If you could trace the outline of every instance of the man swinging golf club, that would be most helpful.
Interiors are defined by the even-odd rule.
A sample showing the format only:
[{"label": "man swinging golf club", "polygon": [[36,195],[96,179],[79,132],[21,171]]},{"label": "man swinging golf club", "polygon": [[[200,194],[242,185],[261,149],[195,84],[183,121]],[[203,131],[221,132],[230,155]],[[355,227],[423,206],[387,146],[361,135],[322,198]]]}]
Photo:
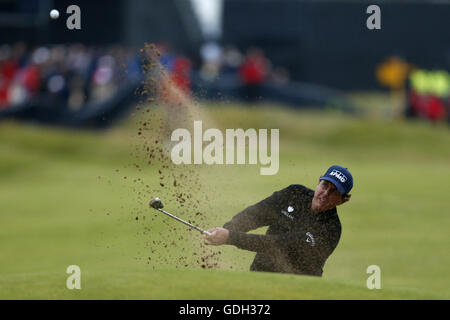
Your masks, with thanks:
[{"label": "man swinging golf club", "polygon": [[[257,252],[250,269],[252,271],[262,271],[322,276],[324,263],[336,247],[339,241],[341,233],[341,225],[335,207],[349,201],[351,196],[349,193],[353,186],[353,178],[348,169],[340,166],[334,165],[329,168],[324,175],[320,177],[315,191],[304,186],[295,184],[274,193],[269,197],[247,208],[236,215],[222,227],[218,227],[208,230],[209,234],[203,234],[206,244],[213,245],[233,245],[241,249]],[[265,235],[250,234],[246,232],[264,226],[269,226]]]}]

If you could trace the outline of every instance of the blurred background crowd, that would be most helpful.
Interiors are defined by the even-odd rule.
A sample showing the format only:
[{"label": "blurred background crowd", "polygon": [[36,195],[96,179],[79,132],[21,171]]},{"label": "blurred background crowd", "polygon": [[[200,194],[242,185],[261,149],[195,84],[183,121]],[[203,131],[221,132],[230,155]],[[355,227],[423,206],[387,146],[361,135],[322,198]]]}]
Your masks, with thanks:
[{"label": "blurred background crowd", "polygon": [[[35,99],[39,99],[75,110],[79,110],[89,102],[99,102],[104,101],[113,96],[124,82],[137,80],[140,73],[140,65],[133,50],[121,46],[103,47],[88,47],[81,44],[46,46],[28,48],[24,42],[19,42],[12,45],[5,44],[0,47],[0,107],[5,108],[26,103]],[[119,62],[126,63],[128,72],[125,73]]]},{"label": "blurred background crowd", "polygon": [[[359,91],[381,91],[398,98],[396,103],[401,105],[401,114],[409,118],[418,117],[434,122],[450,121],[450,51],[448,21],[450,17],[450,4],[425,1],[393,1],[383,7],[384,12],[382,29],[373,31],[366,29],[366,2],[324,1],[312,6],[310,1],[287,1],[281,5],[272,1],[227,1],[173,0],[164,2],[136,0],[133,4],[118,0],[105,7],[101,2],[78,1],[82,15],[82,30],[68,30],[65,26],[65,9],[69,1],[26,0],[0,2],[1,29],[0,36],[0,117],[20,117],[48,123],[83,125],[92,117],[110,118],[107,123],[125,114],[142,79],[142,58],[138,50],[147,42],[154,42],[161,53],[161,62],[176,85],[200,99],[239,99],[246,102],[275,101],[299,108],[338,108],[347,112],[357,112],[345,93]],[[412,26],[408,21],[420,13],[435,16],[434,26]],[[51,8],[58,8],[62,14],[58,22],[47,17]],[[352,14],[359,17],[357,23],[344,19]],[[252,15],[252,25],[247,25],[247,18]],[[396,29],[387,30],[394,24]],[[402,32],[409,28],[408,35]]]},{"label": "blurred background crowd", "polygon": [[[41,120],[51,122],[61,117],[62,111],[74,114],[93,105],[103,105],[107,108],[112,107],[111,103],[121,90],[125,90],[128,96],[135,94],[137,101],[136,89],[145,80],[143,73],[145,61],[141,48],[121,45],[101,46],[87,46],[80,43],[47,45],[29,47],[24,41],[0,45],[0,110],[30,110],[29,106],[37,103],[49,110]],[[160,55],[160,62],[173,84],[188,94],[194,94],[199,98],[218,98],[217,94],[239,99],[251,102],[262,100],[264,93],[262,85],[269,82],[278,85],[286,84],[289,80],[289,72],[283,68],[273,69],[269,60],[259,48],[250,48],[246,54],[233,46],[222,47],[216,42],[210,41],[201,46],[198,60],[174,52],[168,43],[160,42],[155,45]],[[222,84],[219,89],[217,82]]]}]

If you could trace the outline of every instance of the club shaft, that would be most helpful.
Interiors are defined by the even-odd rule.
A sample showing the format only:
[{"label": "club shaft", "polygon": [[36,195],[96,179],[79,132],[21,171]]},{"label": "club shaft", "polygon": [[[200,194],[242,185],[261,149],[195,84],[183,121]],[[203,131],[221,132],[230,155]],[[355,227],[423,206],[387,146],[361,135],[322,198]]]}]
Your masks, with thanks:
[{"label": "club shaft", "polygon": [[166,211],[161,209],[156,209],[159,211],[180,222],[200,232],[204,234],[210,234],[209,232],[202,229],[198,227],[193,225],[186,221]]}]

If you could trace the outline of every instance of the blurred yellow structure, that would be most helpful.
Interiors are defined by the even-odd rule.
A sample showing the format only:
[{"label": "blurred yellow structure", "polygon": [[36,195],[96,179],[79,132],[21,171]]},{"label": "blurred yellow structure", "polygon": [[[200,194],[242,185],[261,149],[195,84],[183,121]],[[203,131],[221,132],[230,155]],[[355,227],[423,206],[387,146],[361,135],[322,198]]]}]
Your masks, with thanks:
[{"label": "blurred yellow structure", "polygon": [[398,57],[390,57],[382,63],[378,65],[376,71],[376,75],[377,79],[381,85],[388,87],[391,89],[401,89],[405,87],[405,83],[412,66],[404,61]]},{"label": "blurred yellow structure", "polygon": [[376,71],[376,77],[380,84],[387,87],[391,89],[391,105],[390,107],[391,113],[397,114],[401,114],[401,111],[400,111],[405,104],[406,100],[405,89],[406,85],[406,81],[411,70],[412,66],[401,59],[401,58],[393,56],[388,58],[383,62],[377,66]]}]

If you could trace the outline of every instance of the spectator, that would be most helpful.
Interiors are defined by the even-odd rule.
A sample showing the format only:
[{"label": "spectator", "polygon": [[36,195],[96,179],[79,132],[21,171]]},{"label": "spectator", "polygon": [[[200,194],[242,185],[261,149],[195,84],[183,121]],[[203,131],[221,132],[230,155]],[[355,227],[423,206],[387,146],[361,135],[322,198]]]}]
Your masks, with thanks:
[{"label": "spectator", "polygon": [[190,60],[183,56],[174,58],[173,68],[170,78],[175,85],[186,94],[190,94],[190,89],[191,85],[190,81],[192,64],[191,64]]},{"label": "spectator", "polygon": [[246,57],[240,67],[239,72],[240,78],[243,84],[243,93],[244,99],[247,99],[249,101],[255,101],[261,98],[262,93],[261,89],[261,85],[266,81],[268,75],[269,63],[261,50],[256,48],[251,48],[248,52]]},{"label": "spectator", "polygon": [[237,74],[239,71],[239,67],[241,64],[243,60],[243,56],[239,50],[236,47],[232,46],[228,46],[224,49],[223,58],[223,63],[221,71],[221,73],[226,75],[229,74]]},{"label": "spectator", "polygon": [[427,71],[418,69],[413,71],[410,76],[410,84],[407,109],[405,114],[409,117],[413,117],[420,116],[428,119],[433,122],[441,121],[449,117],[449,110],[448,101],[450,94],[450,75],[445,71]]},{"label": "spectator", "polygon": [[200,73],[201,78],[207,81],[210,81],[217,77],[219,74],[222,62],[222,49],[218,43],[214,42],[206,42],[201,48],[200,53],[202,60],[202,64],[201,68]]}]

